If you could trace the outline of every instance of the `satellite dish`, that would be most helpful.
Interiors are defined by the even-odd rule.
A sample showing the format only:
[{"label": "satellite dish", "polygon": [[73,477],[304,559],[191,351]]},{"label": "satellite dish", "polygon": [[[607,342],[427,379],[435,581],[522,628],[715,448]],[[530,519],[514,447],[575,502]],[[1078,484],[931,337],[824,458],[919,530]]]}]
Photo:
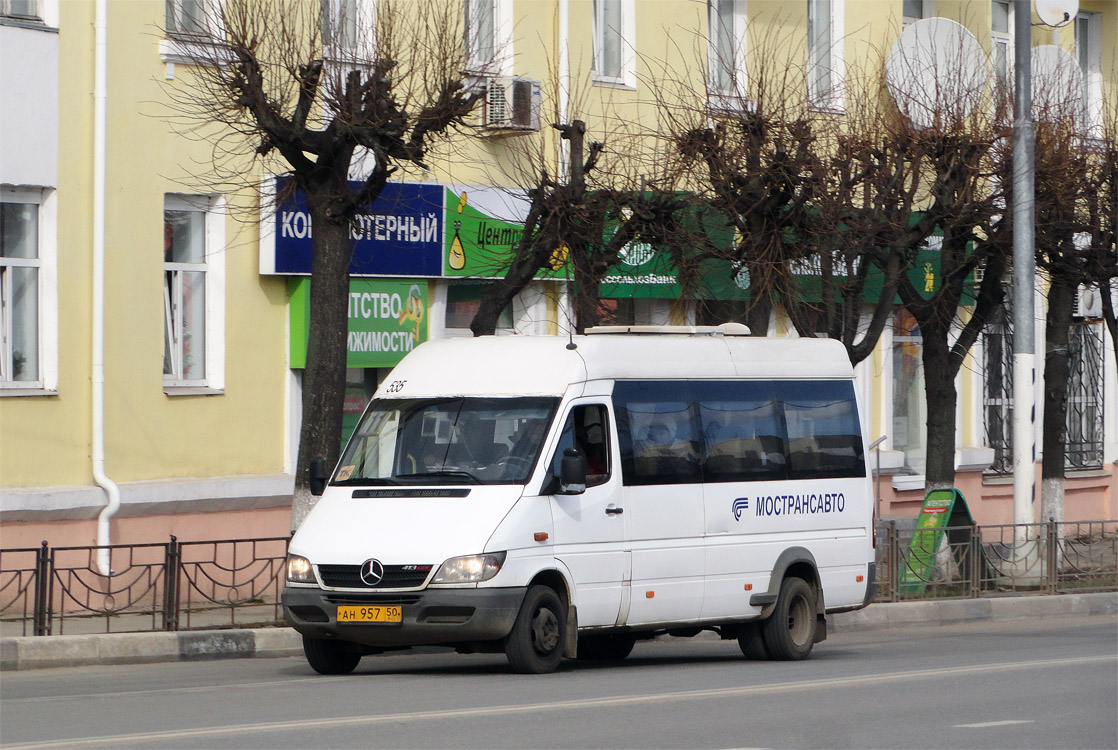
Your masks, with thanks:
[{"label": "satellite dish", "polygon": [[990,77],[986,54],[977,39],[962,25],[949,19],[937,17],[918,21],[908,26],[893,45],[886,62],[886,79],[888,87],[901,112],[919,129],[926,129],[965,118],[982,99]]},{"label": "satellite dish", "polygon": [[1037,120],[1052,119],[1057,117],[1078,116],[1082,107],[1082,96],[1084,84],[1083,74],[1075,57],[1065,50],[1055,45],[1041,45],[1033,48],[1031,52],[1032,98],[1032,117]]},{"label": "satellite dish", "polygon": [[1035,6],[1036,12],[1042,23],[1051,27],[1061,27],[1071,22],[1076,16],[1078,12],[1078,0],[1035,0]]}]

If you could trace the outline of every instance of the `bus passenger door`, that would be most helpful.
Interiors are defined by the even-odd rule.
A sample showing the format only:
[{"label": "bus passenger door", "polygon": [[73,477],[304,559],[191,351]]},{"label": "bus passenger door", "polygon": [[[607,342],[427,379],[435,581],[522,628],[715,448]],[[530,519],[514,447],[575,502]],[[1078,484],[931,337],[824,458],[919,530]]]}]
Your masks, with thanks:
[{"label": "bus passenger door", "polygon": [[555,555],[574,576],[575,599],[579,627],[610,626],[618,623],[623,594],[629,579],[629,557],[625,546],[627,517],[621,494],[621,474],[617,461],[615,431],[610,409],[600,400],[583,400],[572,403],[564,419],[562,434],[551,459],[552,476],[559,476],[559,463],[565,450],[574,447],[587,458],[588,479],[585,491],[578,495],[550,495],[555,536],[554,543]]}]

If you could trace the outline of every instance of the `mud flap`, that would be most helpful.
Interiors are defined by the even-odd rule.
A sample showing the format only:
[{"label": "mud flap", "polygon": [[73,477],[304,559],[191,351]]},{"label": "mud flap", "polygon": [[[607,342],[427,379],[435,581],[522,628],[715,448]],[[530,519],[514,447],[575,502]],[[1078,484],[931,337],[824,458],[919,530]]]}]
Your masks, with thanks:
[{"label": "mud flap", "polygon": [[564,647],[563,652],[563,657],[572,659],[577,658],[577,646],[578,642],[577,623],[577,607],[572,604],[567,607],[567,623]]}]

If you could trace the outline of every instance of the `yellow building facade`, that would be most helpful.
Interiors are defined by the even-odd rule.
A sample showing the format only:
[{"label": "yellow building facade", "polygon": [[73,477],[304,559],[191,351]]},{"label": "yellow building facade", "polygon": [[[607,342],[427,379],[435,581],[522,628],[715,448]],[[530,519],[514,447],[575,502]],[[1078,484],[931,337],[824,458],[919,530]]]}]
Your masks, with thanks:
[{"label": "yellow building facade", "polygon": [[[8,1],[0,21],[3,111],[0,115],[0,181],[4,210],[4,365],[0,372],[0,543],[3,547],[160,541],[166,538],[241,538],[287,534],[300,409],[300,345],[305,346],[305,253],[310,238],[297,205],[263,201],[277,181],[244,155],[247,183],[223,191],[213,184],[213,144],[175,132],[171,93],[192,85],[190,45],[200,41],[190,19],[221,0]],[[516,210],[502,214],[503,196],[531,187],[524,176],[541,167],[562,176],[570,158],[551,123],[584,120],[590,139],[623,144],[642,160],[626,179],[656,178],[668,163],[657,138],[678,108],[720,96],[736,107],[752,73],[766,66],[789,70],[802,104],[833,112],[837,126],[858,90],[852,79],[879,64],[906,25],[939,16],[963,25],[987,54],[994,76],[1012,47],[1012,3],[993,0],[469,0],[453,4],[464,14],[466,57],[483,74],[472,77],[487,93],[474,130],[440,146],[424,171],[393,176],[405,201],[431,194],[439,214],[388,213],[368,225],[368,236],[417,236],[429,246],[432,264],[364,269],[351,290],[351,359],[346,407],[351,421],[406,348],[418,340],[466,334],[481,291],[477,280],[499,274],[494,266],[454,259],[515,238]],[[857,374],[870,440],[885,437],[875,455],[884,515],[912,515],[922,499],[919,384],[903,378],[904,356],[920,343],[899,315]],[[996,453],[989,440],[988,347],[983,338],[959,376],[958,484],[983,522],[1012,521],[1012,486],[993,467]],[[1118,516],[1118,370],[1109,336],[1098,336],[1097,461],[1069,478],[1067,519]],[[1033,43],[1060,46],[1081,66],[1086,106],[1098,114],[1115,101],[1118,6],[1107,0],[1082,0],[1070,25],[1056,31],[1034,24]],[[501,319],[500,333],[563,334],[572,310],[565,275],[553,274],[524,291]],[[709,323],[701,304],[633,283],[608,301],[615,323]],[[325,23],[356,45],[369,36],[375,0],[324,0]],[[423,309],[413,333],[377,326],[414,301]],[[529,96],[528,110],[492,108],[498,87],[509,97]],[[900,390],[915,387],[912,409],[899,414]],[[97,304],[100,256],[103,260],[103,316]],[[770,328],[778,336],[792,331],[778,314]]]}]

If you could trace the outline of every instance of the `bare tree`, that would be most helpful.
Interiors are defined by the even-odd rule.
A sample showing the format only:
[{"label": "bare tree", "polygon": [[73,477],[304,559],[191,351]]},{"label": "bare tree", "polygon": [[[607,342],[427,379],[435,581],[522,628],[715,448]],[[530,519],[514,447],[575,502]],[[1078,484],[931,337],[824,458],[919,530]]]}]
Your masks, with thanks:
[{"label": "bare tree", "polygon": [[493,334],[500,313],[543,269],[564,270],[574,286],[574,329],[581,332],[599,321],[600,286],[607,273],[618,265],[628,244],[637,240],[669,252],[683,241],[677,229],[689,204],[689,197],[672,189],[677,171],[674,161],[649,155],[658,139],[647,134],[635,135],[621,125],[588,144],[586,122],[576,118],[568,123],[555,122],[552,126],[569,151],[567,174],[556,174],[560,169],[538,151],[522,148],[519,172],[513,176],[528,194],[529,206],[521,239],[508,261],[506,274],[489,287],[470,326],[475,335]]},{"label": "bare tree", "polygon": [[[220,15],[204,21],[215,34],[214,43],[193,46],[194,75],[187,85],[168,85],[169,95],[178,116],[195,127],[189,133],[214,143],[214,176],[243,186],[253,184],[251,177],[242,178],[244,156],[254,156],[263,173],[290,173],[290,189],[304,192],[313,227],[313,260],[307,364],[303,380],[302,424],[292,521],[296,528],[314,503],[307,486],[310,458],[323,455],[331,465],[339,453],[346,353],[348,287],[352,223],[379,194],[396,170],[423,166],[431,146],[464,123],[478,96],[465,86],[460,10],[456,3],[377,2],[374,19],[333,18],[319,3],[296,0],[226,0],[220,4]],[[372,39],[360,33],[362,25],[374,28]]]}]

